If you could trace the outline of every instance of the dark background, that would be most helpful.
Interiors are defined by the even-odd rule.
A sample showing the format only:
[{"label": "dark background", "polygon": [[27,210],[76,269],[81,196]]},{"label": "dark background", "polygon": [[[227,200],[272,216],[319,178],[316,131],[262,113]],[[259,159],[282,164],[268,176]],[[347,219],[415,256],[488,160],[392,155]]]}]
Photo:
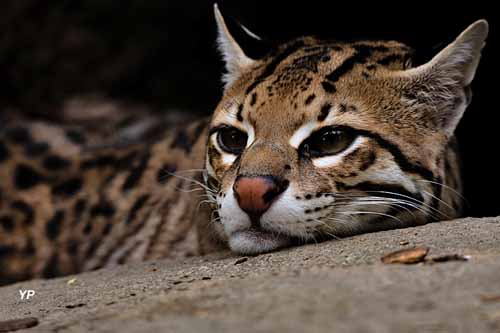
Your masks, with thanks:
[{"label": "dark background", "polygon": [[[175,0],[89,0],[85,1],[71,0],[3,0],[0,7],[0,113],[13,112],[32,118],[40,118],[63,122],[62,102],[73,96],[96,95],[114,99],[132,105],[141,105],[158,113],[175,108],[194,114],[210,114],[221,95],[220,74],[223,68],[215,48],[215,23],[213,17],[213,1]],[[301,35],[312,34],[335,39],[351,39],[376,38],[400,40],[420,51],[419,57],[422,61],[427,60],[455,37],[472,22],[484,17],[490,22],[490,33],[480,66],[472,86],[474,98],[457,131],[463,154],[466,188],[465,195],[469,202],[468,214],[479,216],[500,215],[497,192],[500,187],[500,178],[496,162],[499,142],[497,124],[499,110],[493,99],[496,86],[498,53],[495,43],[498,39],[498,22],[494,5],[475,1],[462,4],[458,2],[386,2],[378,1],[366,2],[338,0],[292,2],[288,1],[222,0],[219,4],[224,15],[233,17],[259,35],[277,43]]]}]

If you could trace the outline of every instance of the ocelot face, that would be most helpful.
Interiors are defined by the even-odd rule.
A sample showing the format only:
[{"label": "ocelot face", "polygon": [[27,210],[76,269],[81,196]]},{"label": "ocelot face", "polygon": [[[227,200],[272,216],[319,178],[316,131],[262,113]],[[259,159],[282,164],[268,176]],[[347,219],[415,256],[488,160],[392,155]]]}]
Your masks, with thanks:
[{"label": "ocelot face", "polygon": [[[482,21],[472,26],[427,64],[411,68],[409,48],[397,42],[376,42],[334,43],[302,38],[282,46],[262,59],[249,59],[229,33],[217,9],[221,48],[227,62],[226,91],[211,120],[206,160],[208,183],[216,200],[218,217],[216,223],[233,251],[244,253],[261,253],[298,242],[348,235],[362,232],[414,225],[458,215],[461,201],[455,192],[461,190],[454,151],[449,145],[455,128],[469,100],[467,94],[488,26]],[[465,61],[456,62],[457,56]]]}]

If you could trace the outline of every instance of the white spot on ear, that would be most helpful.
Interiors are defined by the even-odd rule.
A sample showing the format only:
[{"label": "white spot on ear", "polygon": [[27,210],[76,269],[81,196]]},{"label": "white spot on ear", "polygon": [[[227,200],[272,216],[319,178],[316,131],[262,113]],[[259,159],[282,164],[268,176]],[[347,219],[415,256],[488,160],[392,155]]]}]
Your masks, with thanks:
[{"label": "white spot on ear", "polygon": [[365,137],[359,136],[354,141],[348,148],[338,154],[330,156],[315,158],[312,161],[314,166],[320,168],[331,167],[338,164],[342,161],[344,157],[351,153],[355,150],[362,145],[368,141]]},{"label": "white spot on ear", "polygon": [[300,127],[292,136],[289,141],[289,144],[296,149],[298,149],[298,148],[303,141],[318,127],[319,123],[315,122],[308,122]]}]

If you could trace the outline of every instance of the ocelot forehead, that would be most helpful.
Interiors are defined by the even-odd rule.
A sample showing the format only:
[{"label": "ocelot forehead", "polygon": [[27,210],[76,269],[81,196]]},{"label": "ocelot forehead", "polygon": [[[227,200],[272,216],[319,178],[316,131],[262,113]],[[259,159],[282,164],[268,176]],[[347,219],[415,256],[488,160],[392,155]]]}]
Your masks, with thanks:
[{"label": "ocelot forehead", "polygon": [[301,38],[285,45],[261,61],[255,69],[243,75],[227,94],[230,99],[225,101],[229,106],[234,98],[238,106],[237,119],[245,118],[254,127],[256,134],[273,133],[279,130],[291,133],[306,121],[322,117],[321,108],[326,101],[332,104],[341,104],[345,101],[354,100],[359,97],[359,92],[350,89],[349,85],[362,83],[365,87],[380,68],[395,70],[407,68],[410,64],[411,49],[399,42],[362,42],[348,43],[321,41],[311,38]]}]

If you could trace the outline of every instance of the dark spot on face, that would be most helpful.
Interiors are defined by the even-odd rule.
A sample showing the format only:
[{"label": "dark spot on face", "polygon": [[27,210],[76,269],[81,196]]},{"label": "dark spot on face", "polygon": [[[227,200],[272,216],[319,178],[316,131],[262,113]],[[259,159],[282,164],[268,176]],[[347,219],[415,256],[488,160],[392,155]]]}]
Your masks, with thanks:
[{"label": "dark spot on face", "polygon": [[104,201],[102,201],[92,207],[90,213],[92,217],[102,216],[106,218],[109,218],[113,216],[115,212],[115,209],[111,203]]},{"label": "dark spot on face", "polygon": [[375,163],[377,157],[375,153],[376,152],[370,151],[368,155],[359,168],[361,171],[365,171],[366,170],[372,165]]},{"label": "dark spot on face", "polygon": [[149,161],[150,155],[149,153],[146,153],[142,158],[138,166],[133,168],[125,181],[122,186],[122,191],[126,191],[136,186],[139,182],[143,174],[146,170]]},{"label": "dark spot on face", "polygon": [[307,194],[306,196],[305,194],[305,199],[309,200],[310,198],[311,200],[312,196],[311,194]]},{"label": "dark spot on face", "polygon": [[250,106],[254,106],[257,100],[257,93],[255,92],[253,92],[251,96],[250,105]]},{"label": "dark spot on face", "polygon": [[377,66],[373,64],[369,64],[371,65],[366,66],[366,69],[371,71],[375,69],[376,67]]},{"label": "dark spot on face", "polygon": [[319,207],[317,207],[313,209],[315,210],[313,211],[317,212],[321,210],[323,208]]},{"label": "dark spot on face", "polygon": [[336,91],[336,90],[335,86],[331,83],[327,81],[323,81],[321,84],[326,93],[335,93]]},{"label": "dark spot on face", "polygon": [[320,198],[323,194],[324,193],[319,192],[316,194],[316,198]]},{"label": "dark spot on face", "polygon": [[37,157],[42,155],[48,152],[50,147],[49,146],[46,142],[31,142],[33,143],[29,143],[24,146],[24,152],[26,156],[31,157]]},{"label": "dark spot on face", "polygon": [[49,171],[59,171],[67,168],[71,165],[70,161],[67,160],[59,156],[55,155],[48,155],[43,161],[43,167]]},{"label": "dark spot on face", "polygon": [[308,96],[305,101],[305,105],[308,105],[312,103],[312,102],[315,98],[315,94],[312,94]]},{"label": "dark spot on face", "polygon": [[79,145],[83,145],[86,143],[86,139],[84,135],[79,131],[75,130],[67,130],[65,133],[67,138],[73,143]]},{"label": "dark spot on face", "polygon": [[354,113],[358,111],[357,107],[353,105],[349,105],[347,106],[347,110],[348,112],[352,112]]},{"label": "dark spot on face", "polygon": [[157,173],[157,182],[162,185],[165,184],[176,171],[176,166],[173,164],[167,163],[160,168]]},{"label": "dark spot on face", "polygon": [[149,197],[150,196],[145,194],[138,198],[133,205],[130,210],[128,216],[126,220],[126,223],[129,224],[134,220],[138,212],[144,205],[147,201]]},{"label": "dark spot on face", "polygon": [[366,79],[368,79],[370,76],[367,72],[363,71],[362,74],[362,76]]},{"label": "dark spot on face", "polygon": [[52,188],[52,194],[54,195],[65,196],[67,197],[72,196],[78,192],[81,189],[83,182],[81,178],[73,178],[68,180],[67,180],[57,185]]},{"label": "dark spot on face", "polygon": [[64,211],[61,210],[57,210],[52,218],[47,222],[46,227],[46,234],[48,238],[48,239],[53,240],[59,235],[62,225],[61,226],[64,216]]},{"label": "dark spot on face", "polygon": [[318,121],[324,121],[327,117],[331,109],[332,105],[328,103],[324,105],[323,105],[317,118]]},{"label": "dark spot on face", "polygon": [[306,214],[308,214],[312,213],[312,210],[311,209],[307,209],[303,212]]},{"label": "dark spot on face", "polygon": [[297,200],[301,200],[301,197],[300,196],[296,196],[295,199]]},{"label": "dark spot on face", "polygon": [[338,110],[339,113],[343,113],[347,111],[347,108],[345,104],[340,104]]},{"label": "dark spot on face", "polygon": [[42,175],[29,166],[24,164],[20,164],[15,168],[14,181],[15,185],[17,189],[22,190],[26,190],[32,187],[37,185],[44,180]]},{"label": "dark spot on face", "polygon": [[22,127],[14,127],[7,129],[5,133],[5,137],[12,142],[18,144],[25,144],[31,142],[32,138],[29,132],[26,128]]},{"label": "dark spot on face", "polygon": [[284,167],[285,170],[291,170],[291,166],[288,164],[287,163]]},{"label": "dark spot on face", "polygon": [[0,224],[5,232],[11,232],[14,230],[15,224],[15,223],[12,217],[10,216],[1,216],[0,219]]},{"label": "dark spot on face", "polygon": [[21,212],[24,215],[23,224],[28,225],[29,225],[33,224],[34,220],[35,213],[34,209],[30,205],[25,202],[20,200],[16,200],[11,203],[11,207],[13,210],[17,210]]},{"label": "dark spot on face", "polygon": [[239,104],[238,107],[237,115],[236,116],[238,121],[242,122],[243,120],[242,111],[243,113],[243,104]]},{"label": "dark spot on face", "polygon": [[3,162],[8,159],[10,155],[9,151],[6,146],[3,142],[0,142],[0,163]]}]

